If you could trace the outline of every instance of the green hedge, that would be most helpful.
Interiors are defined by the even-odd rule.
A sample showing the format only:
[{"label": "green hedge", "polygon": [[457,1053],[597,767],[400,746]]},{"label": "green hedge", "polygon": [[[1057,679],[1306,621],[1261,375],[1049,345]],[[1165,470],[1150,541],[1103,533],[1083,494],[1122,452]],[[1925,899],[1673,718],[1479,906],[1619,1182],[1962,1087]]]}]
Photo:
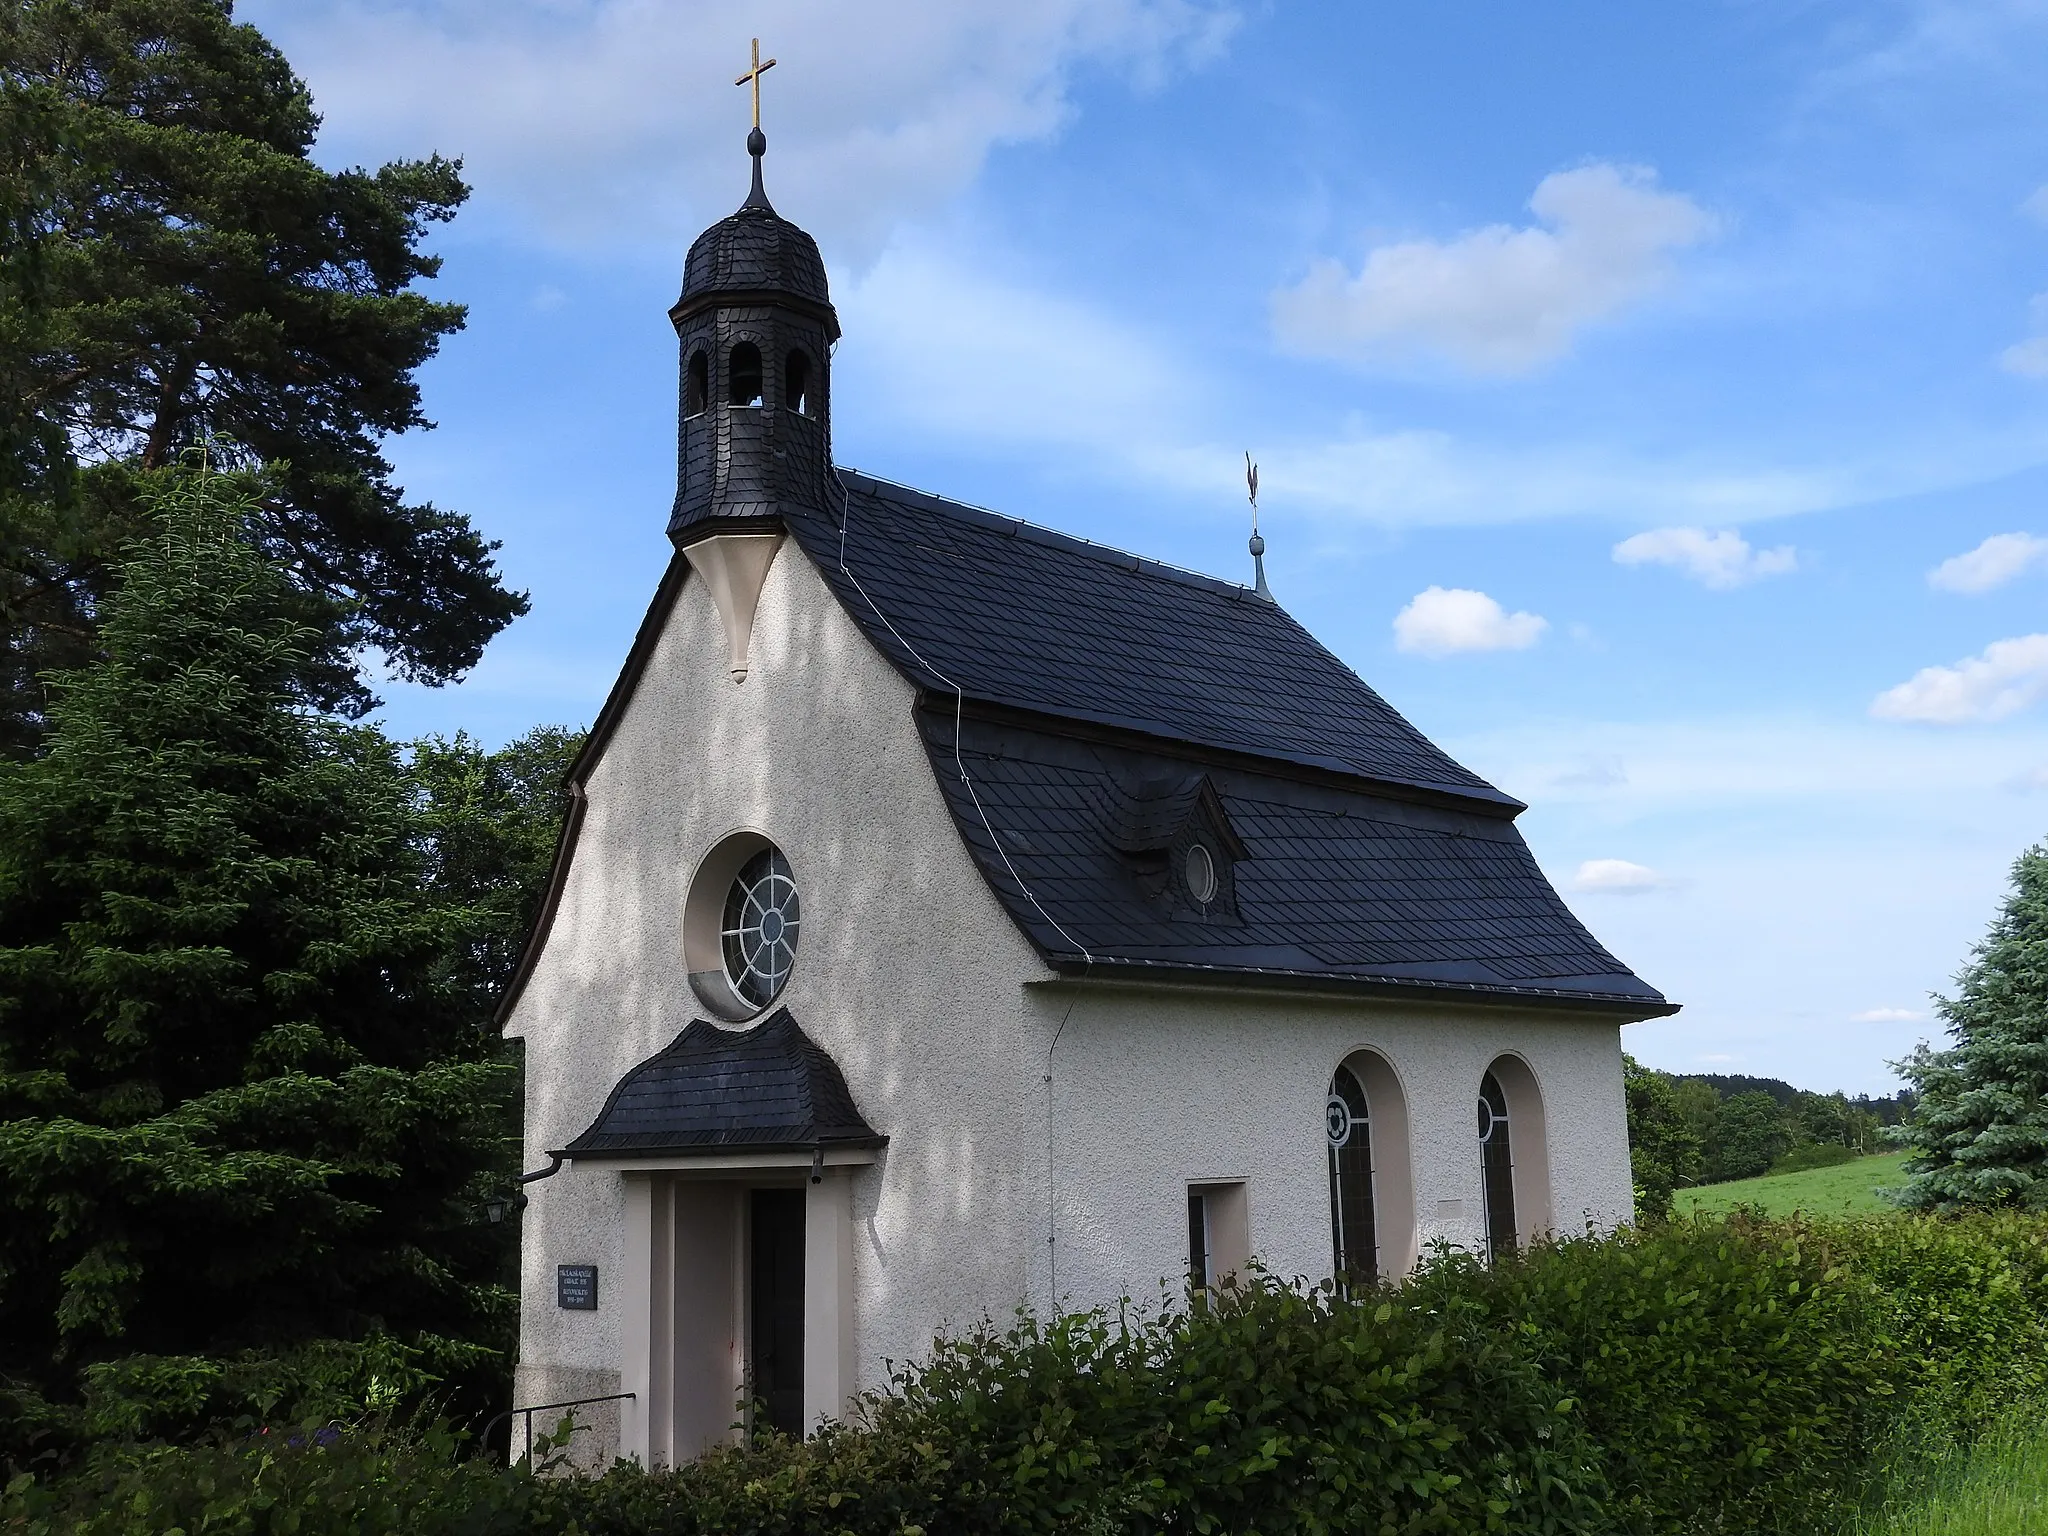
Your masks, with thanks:
[{"label": "green hedge", "polygon": [[1904,1429],[1956,1438],[2048,1389],[2048,1220],[2023,1216],[1812,1223],[1738,1217],[1558,1243],[1492,1269],[1442,1254],[1406,1285],[1353,1299],[1266,1283],[1194,1311],[1032,1320],[950,1341],[865,1408],[860,1426],[716,1453],[669,1473],[621,1467],[600,1478],[534,1478],[459,1457],[449,1435],[359,1428],[315,1437],[245,1432],[198,1448],[111,1446],[52,1488],[19,1479],[0,1505],[0,1531],[28,1536],[183,1532],[310,1536],[767,1536],[771,1533],[1178,1532],[1552,1533],[1591,1536],[1821,1532],[1841,1527]]}]

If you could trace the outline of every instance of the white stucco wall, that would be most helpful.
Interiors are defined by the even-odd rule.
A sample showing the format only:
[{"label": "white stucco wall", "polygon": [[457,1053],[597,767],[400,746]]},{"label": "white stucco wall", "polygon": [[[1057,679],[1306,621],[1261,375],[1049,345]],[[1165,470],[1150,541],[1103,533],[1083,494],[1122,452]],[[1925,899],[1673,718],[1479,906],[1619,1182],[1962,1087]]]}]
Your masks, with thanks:
[{"label": "white stucco wall", "polygon": [[[784,850],[802,895],[804,919],[793,975],[780,1001],[838,1062],[868,1122],[894,1140],[874,1168],[854,1174],[857,1357],[870,1384],[883,1380],[881,1360],[918,1354],[938,1328],[1006,1314],[1029,1297],[1043,1220],[1042,1167],[1015,1150],[1043,1146],[1042,1041],[1022,984],[1048,975],[975,871],[944,806],[912,718],[913,690],[861,636],[799,548],[787,542],[770,568],[755,621],[750,676],[734,685],[720,618],[701,581],[686,581],[631,703],[585,786],[589,805],[550,936],[506,1028],[526,1041],[528,1167],[585,1129],[620,1076],[706,1012],[689,985],[680,942],[684,896],[698,859],[733,830],[755,829]],[[521,1402],[619,1389],[623,1180],[603,1165],[576,1165],[530,1186],[522,1269]],[[553,1277],[560,1262],[600,1266],[600,1310],[584,1314],[556,1308]]]},{"label": "white stucco wall", "polygon": [[1398,1074],[1406,1103],[1417,1223],[1422,1246],[1439,1239],[1483,1252],[1483,1188],[1475,1109],[1482,1075],[1500,1054],[1518,1054],[1534,1072],[1543,1094],[1552,1230],[1569,1233],[1625,1222],[1632,1210],[1618,1025],[1614,1021],[1519,1011],[1286,997],[1267,992],[1128,991],[1063,985],[1042,989],[1073,1004],[1053,1057],[1052,1176],[1056,1184],[1058,1293],[1076,1305],[1156,1297],[1158,1275],[1177,1275],[1186,1263],[1185,1188],[1192,1183],[1246,1181],[1253,1254],[1280,1278],[1325,1279],[1333,1265],[1323,1114],[1334,1067],[1359,1050],[1376,1050]]},{"label": "white stucco wall", "polygon": [[[619,1078],[706,1012],[689,986],[681,946],[683,902],[697,860],[734,830],[756,830],[784,850],[802,894],[804,926],[784,1004],[841,1066],[857,1104],[891,1146],[852,1178],[853,1355],[862,1385],[881,1385],[886,1361],[919,1357],[937,1332],[1033,1307],[1154,1299],[1185,1267],[1187,1183],[1246,1180],[1254,1253],[1279,1275],[1325,1276],[1331,1264],[1322,1108],[1332,1069],[1354,1049],[1379,1049],[1405,1084],[1422,1235],[1478,1245],[1482,1205],[1474,1110],[1480,1073],[1503,1050],[1522,1054],[1544,1090],[1557,1227],[1624,1220],[1630,1197],[1617,1023],[1542,1013],[1060,982],[1037,959],[974,869],[942,801],[912,718],[913,689],[871,648],[794,542],[784,544],[768,575],[755,622],[750,676],[734,685],[720,619],[700,580],[686,581],[632,701],[586,785],[588,808],[550,937],[507,1025],[527,1049],[527,1167],[586,1128]],[[530,1186],[524,1233],[520,1403],[619,1390],[625,1180],[602,1164],[577,1166]],[[586,1314],[556,1308],[555,1265],[598,1264],[601,1308]],[[1463,1201],[1463,1214],[1439,1221],[1440,1201]]]}]

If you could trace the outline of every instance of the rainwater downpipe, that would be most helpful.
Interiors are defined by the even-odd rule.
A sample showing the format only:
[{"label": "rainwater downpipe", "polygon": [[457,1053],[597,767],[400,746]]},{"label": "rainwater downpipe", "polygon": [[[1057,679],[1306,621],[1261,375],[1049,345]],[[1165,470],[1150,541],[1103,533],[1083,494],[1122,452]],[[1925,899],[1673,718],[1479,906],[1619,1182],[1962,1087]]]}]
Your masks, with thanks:
[{"label": "rainwater downpipe", "polygon": [[1059,1309],[1059,1294],[1057,1286],[1057,1241],[1056,1168],[1054,1052],[1079,999],[1077,994],[1069,1003],[1048,1047],[1044,1081],[1047,1097],[1047,1160],[1049,1303],[1055,1314]]}]

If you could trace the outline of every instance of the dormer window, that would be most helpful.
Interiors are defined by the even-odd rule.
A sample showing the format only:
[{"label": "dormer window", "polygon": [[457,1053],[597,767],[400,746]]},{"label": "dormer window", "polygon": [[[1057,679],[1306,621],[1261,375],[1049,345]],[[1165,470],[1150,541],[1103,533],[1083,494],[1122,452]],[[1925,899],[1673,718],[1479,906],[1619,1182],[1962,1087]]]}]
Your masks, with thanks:
[{"label": "dormer window", "polygon": [[688,361],[685,385],[685,416],[694,416],[702,413],[706,408],[709,396],[709,377],[708,356],[700,347],[692,353]]},{"label": "dormer window", "polygon": [[807,353],[800,349],[793,349],[786,358],[783,403],[787,409],[802,415],[812,415],[810,400],[810,385],[811,363]]},{"label": "dormer window", "polygon": [[758,407],[762,405],[763,365],[759,348],[753,342],[743,341],[734,345],[729,355],[728,374],[728,403],[738,406]]},{"label": "dormer window", "polygon": [[1127,781],[1114,814],[1110,835],[1140,887],[1165,915],[1205,922],[1233,923],[1238,921],[1235,866],[1250,856],[1206,773],[1158,771]]}]

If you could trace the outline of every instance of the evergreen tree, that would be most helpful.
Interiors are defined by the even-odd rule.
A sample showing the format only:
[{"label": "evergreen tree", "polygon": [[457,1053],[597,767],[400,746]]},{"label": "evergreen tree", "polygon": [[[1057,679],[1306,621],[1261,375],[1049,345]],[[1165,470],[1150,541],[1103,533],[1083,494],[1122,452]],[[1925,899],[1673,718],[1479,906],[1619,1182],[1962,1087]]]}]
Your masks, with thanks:
[{"label": "evergreen tree", "polygon": [[1757,1090],[1736,1094],[1720,1103],[1706,1150],[1706,1170],[1711,1181],[1726,1181],[1756,1177],[1769,1172],[1772,1163],[1792,1145],[1793,1139],[1782,1105],[1768,1092]]},{"label": "evergreen tree", "polygon": [[1897,1138],[1913,1152],[1902,1203],[1922,1210],[2005,1204],[2048,1210],[2048,845],[2036,845],[2015,862],[2004,908],[1958,978],[1957,996],[1935,1000],[1954,1044],[1937,1052],[1923,1042],[1898,1069],[1920,1096]]},{"label": "evergreen tree", "polygon": [[1682,1109],[1672,1081],[1667,1075],[1644,1067],[1625,1054],[1624,1063],[1628,1134],[1638,1218],[1647,1221],[1669,1218],[1676,1189],[1698,1182],[1701,1145]]},{"label": "evergreen tree", "polygon": [[135,549],[103,616],[104,659],[55,681],[46,753],[0,769],[0,1411],[17,1449],[32,1432],[169,1428],[223,1408],[377,1374],[386,1384],[492,1370],[510,1299],[496,1283],[505,1234],[480,1221],[482,1195],[505,1179],[511,1074],[447,956],[466,944],[474,917],[427,894],[413,783],[385,738],[312,709],[315,637],[287,580],[243,535],[261,513],[248,481],[186,470],[156,477],[148,510],[160,533]]},{"label": "evergreen tree", "polygon": [[451,218],[467,195],[456,163],[437,157],[330,173],[309,157],[319,122],[305,86],[260,32],[233,22],[231,0],[11,0],[0,8],[0,632],[0,750],[27,751],[41,735],[42,673],[88,660],[115,552],[141,533],[138,479],[208,432],[240,443],[247,462],[275,467],[250,531],[308,594],[347,597],[325,668],[305,680],[358,713],[370,700],[345,656],[365,644],[383,648],[405,677],[438,682],[460,674],[526,602],[500,585],[489,545],[463,516],[404,500],[379,449],[384,436],[426,425],[414,372],[463,321],[462,306],[428,301],[414,286],[439,268],[419,247],[431,223]]},{"label": "evergreen tree", "polygon": [[462,733],[451,740],[430,737],[412,744],[410,773],[420,795],[420,824],[428,889],[438,901],[473,916],[462,947],[452,955],[456,982],[479,1020],[489,1019],[512,976],[539,914],[568,802],[566,775],[585,739],[585,732],[543,725],[492,753]]}]

